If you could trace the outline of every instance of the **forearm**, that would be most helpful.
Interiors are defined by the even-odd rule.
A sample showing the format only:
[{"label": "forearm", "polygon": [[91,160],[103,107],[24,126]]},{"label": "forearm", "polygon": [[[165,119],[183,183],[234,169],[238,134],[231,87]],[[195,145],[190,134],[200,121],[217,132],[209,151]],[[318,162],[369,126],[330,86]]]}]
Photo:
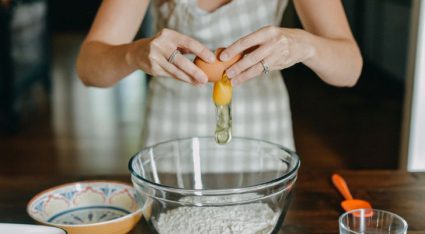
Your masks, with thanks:
[{"label": "forearm", "polygon": [[77,71],[80,78],[83,83],[88,86],[107,87],[113,86],[117,82],[137,69],[136,67],[128,64],[126,56],[131,49],[132,43],[120,45],[110,45],[106,43],[98,41],[91,41],[84,43],[77,60]]},{"label": "forearm", "polygon": [[302,40],[310,46],[312,53],[303,63],[311,69],[324,81],[329,84],[337,86],[345,86],[350,87],[355,85],[361,73],[363,62],[360,52],[354,40],[346,39],[330,39],[314,35],[303,30],[302,36]]}]

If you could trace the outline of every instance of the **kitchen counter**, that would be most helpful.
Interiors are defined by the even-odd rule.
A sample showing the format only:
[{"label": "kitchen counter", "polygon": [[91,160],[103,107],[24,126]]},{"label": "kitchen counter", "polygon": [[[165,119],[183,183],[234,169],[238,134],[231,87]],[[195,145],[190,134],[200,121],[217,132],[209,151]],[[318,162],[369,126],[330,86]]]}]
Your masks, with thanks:
[{"label": "kitchen counter", "polygon": [[[370,201],[375,208],[391,211],[405,218],[409,225],[409,233],[425,234],[425,173],[410,173],[398,171],[369,170],[361,171],[336,171],[346,179],[354,197]],[[285,221],[281,229],[283,233],[338,233],[338,217],[343,212],[339,205],[342,198],[330,181],[331,171],[305,171],[301,170],[295,189],[294,197]],[[45,189],[68,182],[97,179],[116,180],[130,182],[130,175],[92,176],[44,176],[0,176],[0,223],[26,223],[31,224],[35,222],[26,214],[26,204],[35,194]],[[150,233],[147,224],[142,220],[130,234]]]}]

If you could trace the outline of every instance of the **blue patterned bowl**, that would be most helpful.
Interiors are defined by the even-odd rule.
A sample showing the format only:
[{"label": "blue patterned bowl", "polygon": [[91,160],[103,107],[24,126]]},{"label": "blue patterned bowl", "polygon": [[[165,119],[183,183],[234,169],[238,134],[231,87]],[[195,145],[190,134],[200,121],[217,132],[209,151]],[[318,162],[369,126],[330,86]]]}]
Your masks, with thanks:
[{"label": "blue patterned bowl", "polygon": [[111,233],[117,234],[122,233],[128,233],[140,219],[141,215],[141,211],[136,200],[136,193],[132,186],[121,182],[101,181],[90,181],[86,182],[79,182],[67,184],[55,187],[42,192],[35,196],[29,203],[27,207],[28,214],[39,223],[45,224],[62,228],[68,231],[69,234],[98,233],[106,234]]}]

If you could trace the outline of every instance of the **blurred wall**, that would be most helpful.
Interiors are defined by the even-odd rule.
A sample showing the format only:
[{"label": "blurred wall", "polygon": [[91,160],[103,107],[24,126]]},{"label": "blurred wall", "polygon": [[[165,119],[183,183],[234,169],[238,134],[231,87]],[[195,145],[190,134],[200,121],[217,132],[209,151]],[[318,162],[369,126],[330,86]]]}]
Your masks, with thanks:
[{"label": "blurred wall", "polygon": [[[60,1],[48,0],[49,11],[50,27],[53,32],[81,32],[85,33],[88,32],[97,12],[97,11],[101,4],[102,0],[96,0],[86,1],[82,0],[66,1]],[[142,25],[140,30],[136,38],[151,36],[152,34],[151,19],[151,15],[150,11],[147,11]]]},{"label": "blurred wall", "polygon": [[406,74],[409,28],[412,2],[411,0],[343,0],[348,17],[354,33],[362,49],[363,55],[366,61],[374,65],[388,73],[393,77],[401,81],[404,81]]},{"label": "blurred wall", "polygon": [[89,28],[93,20],[98,8],[103,0],[78,0],[68,1],[48,0],[48,4],[50,17],[51,21],[50,22],[51,29],[55,32],[72,31],[87,31]]}]

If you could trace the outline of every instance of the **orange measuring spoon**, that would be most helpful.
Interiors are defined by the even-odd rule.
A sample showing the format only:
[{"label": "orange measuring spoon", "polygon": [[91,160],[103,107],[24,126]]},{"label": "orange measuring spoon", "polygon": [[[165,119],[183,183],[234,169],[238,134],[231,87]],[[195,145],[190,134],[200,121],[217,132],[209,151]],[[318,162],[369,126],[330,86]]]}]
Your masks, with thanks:
[{"label": "orange measuring spoon", "polygon": [[[333,174],[332,177],[332,181],[334,185],[342,195],[345,199],[345,200],[341,202],[341,205],[344,210],[348,212],[349,211],[359,209],[367,209],[367,208],[371,209],[372,207],[370,203],[364,200],[357,199],[353,199],[353,198],[345,180],[339,175],[337,174]],[[370,214],[366,214],[367,216],[372,215],[372,213]]]}]

